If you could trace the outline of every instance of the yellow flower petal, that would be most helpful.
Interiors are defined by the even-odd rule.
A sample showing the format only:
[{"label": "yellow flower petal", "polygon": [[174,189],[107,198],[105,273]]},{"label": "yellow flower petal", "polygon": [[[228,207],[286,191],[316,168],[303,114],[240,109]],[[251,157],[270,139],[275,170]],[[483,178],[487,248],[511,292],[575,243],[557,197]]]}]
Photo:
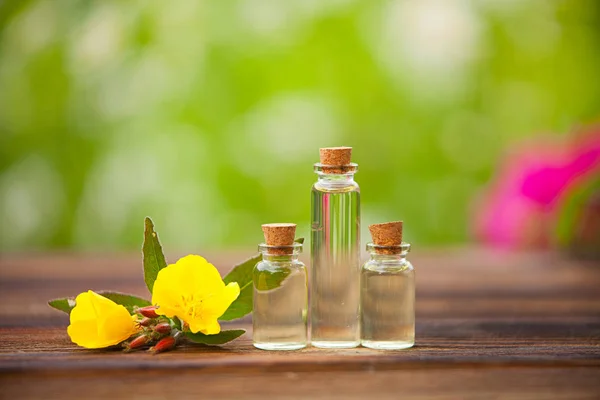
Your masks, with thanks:
[{"label": "yellow flower petal", "polygon": [[70,325],[67,330],[70,337],[73,342],[83,347],[90,348],[102,348],[117,344],[125,340],[137,331],[136,324],[125,307],[118,305],[111,300],[99,295],[92,291],[88,291],[77,296],[76,301],[76,305],[71,312],[70,317]]},{"label": "yellow flower petal", "polygon": [[211,316],[216,319],[222,316],[232,303],[240,295],[240,289],[237,282],[230,283],[212,297],[206,299],[203,303],[203,309],[206,314]]},{"label": "yellow flower petal", "polygon": [[79,321],[73,322],[68,326],[67,331],[69,336],[74,343],[82,347],[91,348],[99,348],[98,343],[99,342],[96,334],[97,328],[96,321],[90,320],[88,321]]},{"label": "yellow flower petal", "polygon": [[126,308],[120,305],[108,312],[99,319],[98,330],[100,339],[109,342],[114,342],[119,343],[127,339],[136,331],[135,324]]},{"label": "yellow flower petal", "polygon": [[217,334],[220,333],[221,327],[216,319],[208,320],[200,320],[196,319],[190,323],[190,331],[194,333],[200,332],[207,335]]},{"label": "yellow flower petal", "polygon": [[183,290],[183,286],[179,288],[184,292],[193,293],[210,293],[225,286],[217,269],[211,264],[206,261],[203,257],[195,255],[189,255],[178,260],[176,265],[179,269],[180,279],[184,281],[188,290]]},{"label": "yellow flower petal", "polygon": [[185,293],[182,288],[181,292],[178,288],[181,283],[179,280],[179,272],[175,264],[170,264],[159,272],[153,287],[152,303],[159,306],[156,312],[160,315],[164,315],[172,318],[176,315],[181,315],[184,311],[180,307],[181,293]]},{"label": "yellow flower petal", "polygon": [[215,334],[220,332],[220,326],[217,320],[229,307],[234,300],[239,296],[240,289],[238,283],[231,283],[225,286],[217,269],[203,258],[195,255],[189,255],[180,259],[174,264],[170,264],[159,272],[153,288],[152,303],[158,306],[157,313],[171,317],[178,317],[189,325],[191,332],[201,332],[207,334]]},{"label": "yellow flower petal", "polygon": [[70,320],[72,324],[75,321],[79,321],[94,320],[96,313],[95,309],[92,303],[93,296],[95,293],[91,291],[81,293],[77,296],[75,302],[76,306],[72,310],[70,314]]}]

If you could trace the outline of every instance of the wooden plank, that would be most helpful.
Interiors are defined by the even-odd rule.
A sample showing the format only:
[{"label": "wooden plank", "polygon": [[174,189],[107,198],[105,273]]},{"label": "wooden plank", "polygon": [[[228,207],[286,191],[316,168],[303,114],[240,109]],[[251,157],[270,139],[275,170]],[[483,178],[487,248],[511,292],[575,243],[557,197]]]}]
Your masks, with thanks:
[{"label": "wooden plank", "polygon": [[363,370],[359,371],[295,372],[281,370],[268,373],[235,373],[207,374],[200,370],[192,368],[180,368],[167,374],[165,370],[135,370],[125,374],[118,370],[92,371],[47,371],[28,374],[9,373],[0,375],[3,398],[59,398],[63,399],[100,398],[165,398],[196,399],[200,398],[237,399],[243,398],[263,400],[268,398],[353,399],[392,399],[407,398],[419,400],[442,399],[461,399],[468,400],[491,399],[543,400],[548,399],[575,400],[597,400],[600,393],[600,369],[587,367],[569,368],[549,368],[518,367],[482,369],[477,366],[467,366],[459,368],[430,367],[425,369],[406,369],[386,371]]},{"label": "wooden plank", "polygon": [[107,397],[156,396],[174,389],[178,397],[258,398],[262,396],[359,399],[367,397],[396,398],[401,395],[419,399],[453,398],[472,399],[484,398],[545,399],[595,399],[600,392],[600,347],[598,343],[600,323],[579,320],[547,322],[499,321],[477,322],[465,321],[433,321],[424,324],[415,348],[396,352],[380,352],[364,348],[334,351],[311,348],[289,353],[259,351],[252,347],[248,336],[222,347],[195,346],[155,356],[144,353],[123,354],[118,351],[95,351],[80,349],[69,342],[64,329],[0,329],[0,384],[5,397],[34,398],[42,397],[79,398],[83,392],[94,398]]},{"label": "wooden plank", "polygon": [[33,370],[80,369],[110,369],[197,368],[207,371],[224,369],[228,371],[244,370],[250,367],[264,372],[275,371],[281,368],[296,371],[304,371],[342,369],[366,369],[381,370],[431,365],[454,365],[479,364],[483,366],[508,365],[600,366],[600,320],[547,321],[485,321],[461,320],[421,321],[417,334],[416,346],[412,349],[401,351],[379,351],[363,348],[339,350],[326,350],[311,348],[293,352],[267,352],[255,349],[251,344],[250,326],[242,326],[250,331],[244,337],[222,347],[186,346],[177,351],[155,357],[143,352],[123,354],[119,351],[101,351],[80,349],[70,342],[64,329],[14,328],[0,330],[0,371],[11,372]]}]

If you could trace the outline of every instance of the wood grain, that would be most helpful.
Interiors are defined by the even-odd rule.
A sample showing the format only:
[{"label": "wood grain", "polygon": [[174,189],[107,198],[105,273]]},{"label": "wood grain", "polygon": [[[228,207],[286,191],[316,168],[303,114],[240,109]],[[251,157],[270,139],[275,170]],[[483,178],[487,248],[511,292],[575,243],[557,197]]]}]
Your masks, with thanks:
[{"label": "wood grain", "polygon": [[119,370],[95,371],[84,370],[76,375],[63,371],[34,372],[27,374],[9,374],[0,376],[0,381],[6,398],[108,398],[115,399],[125,398],[238,399],[242,398],[263,400],[275,398],[296,399],[466,399],[521,399],[536,400],[553,399],[576,400],[597,400],[600,370],[592,368],[491,367],[483,369],[472,366],[456,368],[440,368],[432,365],[429,369],[385,371],[344,371],[291,372],[283,370],[266,374],[254,373],[236,373],[206,374],[196,368],[182,368],[175,371],[149,370],[130,370],[125,373]]},{"label": "wood grain", "polygon": [[[501,254],[481,248],[436,250],[410,255],[417,270],[417,340],[415,348],[402,351],[382,352],[363,348],[335,351],[310,348],[301,351],[284,353],[258,351],[251,346],[251,332],[223,347],[185,346],[171,353],[154,356],[144,353],[123,354],[118,351],[93,351],[77,348],[66,335],[67,316],[49,308],[45,302],[51,298],[75,294],[88,289],[113,289],[146,296],[139,257],[132,255],[49,254],[29,255],[3,255],[0,261],[0,398],[75,398],[88,397],[97,398],[164,397],[166,387],[176,391],[177,397],[238,398],[363,398],[368,397],[434,399],[443,398],[600,399],[600,266],[592,262],[577,262],[555,254]],[[244,258],[244,254],[208,254],[223,273],[236,261]],[[226,324],[250,329],[249,319]]]}]

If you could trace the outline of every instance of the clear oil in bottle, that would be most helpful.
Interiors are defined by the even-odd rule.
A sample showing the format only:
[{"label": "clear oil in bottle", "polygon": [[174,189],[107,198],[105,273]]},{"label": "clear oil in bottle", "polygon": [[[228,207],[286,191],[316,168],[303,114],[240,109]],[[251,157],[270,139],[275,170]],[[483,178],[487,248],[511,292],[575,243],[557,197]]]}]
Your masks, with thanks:
[{"label": "clear oil in bottle", "polygon": [[[265,350],[294,350],[306,347],[308,334],[307,325],[308,291],[307,271],[303,263],[297,259],[303,245],[293,242],[295,230],[295,224],[267,224],[262,226],[265,233],[266,242],[275,244],[263,244],[258,247],[263,255],[263,260],[256,265],[253,271],[253,343],[255,347]],[[278,239],[272,236],[282,236],[293,225],[293,233],[286,235],[291,240],[291,244],[282,245]]]},{"label": "clear oil in bottle", "polygon": [[[415,274],[413,266],[406,258],[411,245],[401,242],[401,222],[372,225],[370,229],[372,233],[374,242],[380,245],[369,243],[366,248],[371,254],[371,258],[363,267],[361,273],[361,344],[366,347],[377,349],[405,349],[413,346],[415,341]],[[398,232],[398,228],[400,233],[394,240],[389,239],[391,230]],[[379,232],[374,234],[374,227]]]},{"label": "clear oil in bottle", "polygon": [[360,196],[359,187],[353,177],[358,165],[350,163],[350,148],[321,148],[321,163],[314,165],[319,178],[312,188],[311,270],[310,307],[311,323],[311,344],[316,347],[329,348],[349,348],[358,346],[360,342],[359,309],[360,305]]}]

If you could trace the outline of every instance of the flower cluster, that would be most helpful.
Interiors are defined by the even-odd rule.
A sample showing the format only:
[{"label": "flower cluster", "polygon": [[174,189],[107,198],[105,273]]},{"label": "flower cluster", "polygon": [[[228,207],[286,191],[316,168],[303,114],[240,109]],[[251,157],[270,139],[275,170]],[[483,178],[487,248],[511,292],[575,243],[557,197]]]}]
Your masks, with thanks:
[{"label": "flower cluster", "polygon": [[149,306],[136,309],[136,313],[143,317],[138,321],[138,325],[141,331],[136,337],[129,341],[123,342],[123,346],[126,352],[147,347],[153,344],[155,345],[149,348],[151,352],[156,353],[172,349],[176,345],[176,340],[180,335],[179,331],[172,329],[170,321],[161,320],[159,316],[156,312],[156,306]]},{"label": "flower cluster", "polygon": [[219,334],[221,330],[218,320],[240,293],[239,285],[235,282],[225,285],[217,269],[203,258],[196,255],[189,255],[159,271],[153,288],[152,301],[153,305],[134,309],[134,315],[130,314],[125,307],[90,290],[78,295],[70,315],[70,324],[67,331],[72,341],[82,347],[96,349],[122,344],[127,351],[146,347],[156,344],[151,350],[158,352],[173,348],[181,331],[200,332],[207,335]]},{"label": "flower cluster", "polygon": [[252,298],[247,296],[240,298],[240,284],[247,286],[245,280],[239,283],[232,279],[249,279],[247,271],[254,263],[252,259],[235,267],[226,278],[226,284],[216,268],[200,255],[189,255],[179,259],[176,263],[167,265],[152,222],[147,218],[143,250],[145,281],[152,295],[151,302],[136,296],[112,292],[95,292],[90,290],[80,294],[74,299],[70,298],[58,299],[48,302],[53,307],[70,314],[70,324],[67,329],[68,335],[75,344],[90,349],[97,349],[120,345],[127,351],[148,348],[155,353],[173,349],[182,337],[202,344],[223,344],[244,334],[243,330],[222,331],[219,319],[230,320],[242,317],[252,311]]}]

